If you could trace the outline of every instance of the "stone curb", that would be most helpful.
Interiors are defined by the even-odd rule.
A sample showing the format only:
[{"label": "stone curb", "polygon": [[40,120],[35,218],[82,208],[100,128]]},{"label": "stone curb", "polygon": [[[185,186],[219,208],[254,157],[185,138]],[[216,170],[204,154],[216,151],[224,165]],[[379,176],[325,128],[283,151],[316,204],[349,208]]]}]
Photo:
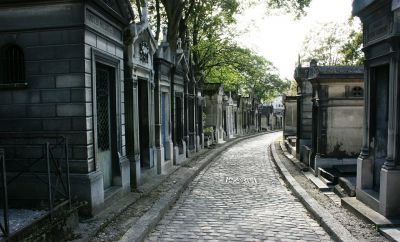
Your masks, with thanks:
[{"label": "stone curb", "polygon": [[232,140],[213,150],[202,159],[198,162],[201,164],[186,172],[188,173],[180,184],[171,191],[167,195],[163,196],[134,224],[123,236],[119,241],[134,242],[132,241],[138,242],[143,241],[150,232],[157,224],[162,218],[173,204],[177,201],[182,193],[199,173],[205,168],[214,160],[222,154],[225,150],[242,141],[252,138],[274,132],[263,132],[255,134],[237,138]]},{"label": "stone curb", "polygon": [[273,160],[278,170],[289,187],[295,195],[302,203],[306,208],[314,217],[325,230],[337,241],[342,241],[346,242],[355,241],[359,241],[353,237],[349,231],[339,222],[324,208],[313,198],[308,194],[288,171],[280,159],[278,155],[276,150],[275,143],[272,143],[270,149],[272,153]]}]

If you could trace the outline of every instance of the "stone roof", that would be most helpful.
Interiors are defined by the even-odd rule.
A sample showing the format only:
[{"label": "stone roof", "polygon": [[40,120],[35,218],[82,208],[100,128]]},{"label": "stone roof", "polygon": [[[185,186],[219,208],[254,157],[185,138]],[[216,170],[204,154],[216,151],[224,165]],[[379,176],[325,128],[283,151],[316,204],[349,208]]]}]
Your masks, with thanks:
[{"label": "stone roof", "polygon": [[353,16],[356,16],[363,10],[374,2],[378,1],[376,0],[354,0],[353,3],[353,7],[352,12]]},{"label": "stone roof", "polygon": [[311,67],[309,68],[308,79],[311,79],[319,77],[325,75],[331,75],[329,76],[336,75],[362,75],[365,69],[361,66],[317,66],[315,67]]}]

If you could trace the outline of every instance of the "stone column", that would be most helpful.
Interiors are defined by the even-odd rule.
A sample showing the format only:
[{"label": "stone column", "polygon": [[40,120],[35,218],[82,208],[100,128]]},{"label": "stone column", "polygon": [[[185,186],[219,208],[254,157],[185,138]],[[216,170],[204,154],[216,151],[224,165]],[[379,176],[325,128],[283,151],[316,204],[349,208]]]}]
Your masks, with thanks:
[{"label": "stone column", "polygon": [[149,100],[148,104],[149,104],[148,108],[150,117],[149,118],[149,136],[150,134],[149,141],[149,148],[151,149],[150,158],[150,167],[154,167],[155,164],[157,164],[157,157],[155,143],[155,93],[155,89],[154,76],[152,72],[150,75],[150,79],[148,80],[150,92],[149,93]]},{"label": "stone column", "polygon": [[395,166],[395,162],[394,157],[395,159],[396,143],[396,128],[398,121],[398,116],[397,111],[398,101],[397,97],[398,93],[397,88],[398,84],[398,71],[397,58],[392,57],[390,61],[389,87],[388,108],[388,133],[387,154],[386,161],[383,166],[387,169],[393,169]]},{"label": "stone column", "polygon": [[[197,124],[197,131],[199,139],[200,146],[199,149],[202,148],[203,150],[204,146],[204,142],[203,125],[203,103],[199,100],[198,99],[197,119],[198,117]],[[200,98],[199,96],[198,98]]]},{"label": "stone column", "polygon": [[391,58],[390,63],[389,88],[389,96],[388,103],[389,107],[388,128],[387,159],[381,170],[380,177],[379,209],[382,214],[387,217],[400,216],[400,210],[399,206],[400,202],[400,194],[398,191],[398,185],[400,182],[400,170],[396,168],[396,159],[398,159],[396,150],[398,142],[398,133],[399,103],[398,105],[399,100],[398,95],[399,95],[398,84],[399,73],[398,52],[397,55]]},{"label": "stone column", "polygon": [[191,81],[186,78],[185,77],[186,81],[184,87],[184,126],[184,139],[186,146],[186,154],[188,158],[190,156],[189,145],[189,109],[189,81]]},{"label": "stone column", "polygon": [[371,97],[370,99],[371,93],[371,79],[372,81],[371,75],[370,68],[366,62],[364,68],[364,106],[363,129],[363,142],[360,154],[357,160],[357,170],[356,193],[358,198],[363,194],[362,189],[371,189],[373,185],[373,161],[370,159],[368,159],[369,155],[369,136],[370,114],[371,112],[370,107]]},{"label": "stone column", "polygon": [[155,136],[154,134],[155,142],[155,147],[157,170],[157,174],[161,174],[164,173],[163,165],[165,159],[164,154],[164,148],[162,143],[161,130],[162,126],[161,121],[161,104],[160,77],[160,64],[158,63],[159,64],[155,67],[156,71],[154,81],[154,106],[153,104],[154,110],[154,124],[155,130],[154,128]]},{"label": "stone column", "polygon": [[370,111],[369,106],[370,98],[370,89],[369,85],[370,85],[369,69],[366,64],[364,67],[364,106],[363,127],[363,141],[360,156],[361,160],[368,157],[369,149],[369,115]]},{"label": "stone column", "polygon": [[140,174],[141,173],[137,174],[135,155],[134,144],[135,137],[134,124],[134,111],[133,113],[134,105],[134,85],[132,77],[125,79],[124,95],[125,109],[125,118],[126,140],[126,153],[128,158],[130,162],[130,180],[131,186],[136,187],[139,183]]}]

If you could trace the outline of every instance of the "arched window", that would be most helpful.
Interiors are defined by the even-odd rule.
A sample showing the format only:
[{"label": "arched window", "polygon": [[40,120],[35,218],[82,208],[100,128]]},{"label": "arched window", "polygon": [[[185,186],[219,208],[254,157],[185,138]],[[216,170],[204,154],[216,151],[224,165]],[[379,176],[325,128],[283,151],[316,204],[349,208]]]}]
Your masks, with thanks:
[{"label": "arched window", "polygon": [[351,94],[353,97],[363,97],[363,88],[358,86],[354,87],[353,88]]},{"label": "arched window", "polygon": [[0,48],[0,84],[9,84],[25,82],[25,66],[24,57],[22,49],[18,46],[13,44],[9,44],[4,46]]}]

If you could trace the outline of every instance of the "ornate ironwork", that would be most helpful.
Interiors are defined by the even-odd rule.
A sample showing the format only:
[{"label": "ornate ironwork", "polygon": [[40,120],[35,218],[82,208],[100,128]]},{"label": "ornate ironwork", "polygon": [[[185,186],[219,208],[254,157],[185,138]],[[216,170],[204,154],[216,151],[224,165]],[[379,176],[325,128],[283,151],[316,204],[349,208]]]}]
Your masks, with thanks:
[{"label": "ornate ironwork", "polygon": [[149,45],[148,43],[143,41],[139,45],[140,51],[139,49],[140,60],[141,62],[148,63],[149,61],[149,54],[150,48],[149,50]]},{"label": "ornate ironwork", "polygon": [[109,124],[109,74],[108,70],[98,69],[96,74],[96,78],[97,108],[97,118],[98,140],[98,146],[100,150],[109,150],[110,145]]}]

